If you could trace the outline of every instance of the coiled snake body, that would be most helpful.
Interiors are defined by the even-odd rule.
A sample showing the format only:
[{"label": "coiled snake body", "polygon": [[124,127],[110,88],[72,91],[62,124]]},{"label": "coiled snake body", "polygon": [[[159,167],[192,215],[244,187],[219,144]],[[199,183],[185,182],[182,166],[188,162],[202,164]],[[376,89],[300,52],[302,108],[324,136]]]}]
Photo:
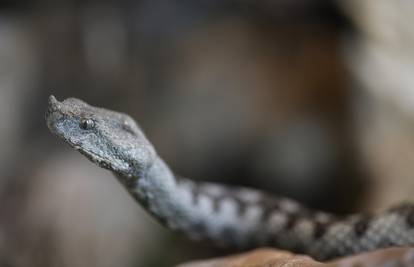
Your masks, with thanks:
[{"label": "coiled snake body", "polygon": [[46,114],[47,125],[52,132],[99,166],[111,170],[134,198],[150,213],[168,228],[182,232],[195,239],[205,239],[224,245],[245,248],[264,246],[271,246],[308,254],[319,260],[324,260],[340,256],[391,246],[405,246],[414,245],[414,204],[404,204],[372,216],[357,214],[340,218],[324,212],[311,210],[290,199],[271,195],[264,192],[248,188],[234,187],[204,182],[196,182],[174,175],[166,163],[161,159],[134,120],[125,114],[91,106],[78,99],[70,98],[60,102],[51,95]]}]

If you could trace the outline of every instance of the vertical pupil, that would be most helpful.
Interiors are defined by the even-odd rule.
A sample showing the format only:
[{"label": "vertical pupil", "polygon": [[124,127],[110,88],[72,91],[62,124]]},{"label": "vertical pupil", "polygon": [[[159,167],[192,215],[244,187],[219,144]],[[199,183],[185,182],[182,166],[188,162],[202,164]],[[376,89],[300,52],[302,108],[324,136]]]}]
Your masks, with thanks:
[{"label": "vertical pupil", "polygon": [[80,125],[82,129],[88,129],[92,128],[93,124],[93,121],[89,119],[82,119]]}]

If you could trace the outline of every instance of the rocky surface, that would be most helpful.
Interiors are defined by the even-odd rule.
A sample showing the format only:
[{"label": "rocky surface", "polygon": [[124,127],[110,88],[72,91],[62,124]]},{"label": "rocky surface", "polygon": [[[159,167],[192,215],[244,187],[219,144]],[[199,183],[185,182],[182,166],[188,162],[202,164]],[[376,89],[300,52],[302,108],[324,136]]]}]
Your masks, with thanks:
[{"label": "rocky surface", "polygon": [[260,249],[238,255],[215,259],[190,263],[177,266],[178,267],[352,267],[371,267],[375,266],[382,267],[397,267],[414,266],[414,248],[389,248],[375,251],[338,259],[327,263],[318,262],[307,256],[295,254],[289,252],[272,249]]}]

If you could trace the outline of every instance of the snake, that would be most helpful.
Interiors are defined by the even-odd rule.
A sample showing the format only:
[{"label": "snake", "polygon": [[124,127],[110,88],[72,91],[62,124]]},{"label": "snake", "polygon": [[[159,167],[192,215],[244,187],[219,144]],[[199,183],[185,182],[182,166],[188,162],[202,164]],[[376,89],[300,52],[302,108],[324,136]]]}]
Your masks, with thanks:
[{"label": "snake", "polygon": [[98,166],[111,171],[133,199],[161,224],[194,240],[203,240],[219,246],[241,250],[260,247],[273,247],[306,254],[318,260],[328,260],[334,258],[382,248],[414,245],[414,203],[404,202],[377,213],[357,213],[341,216],[319,210],[311,209],[292,199],[253,188],[194,180],[177,175],[159,155],[138,124],[127,114],[93,106],[75,98],[68,98],[59,102],[53,95],[49,97],[45,116],[47,125],[51,132]]}]

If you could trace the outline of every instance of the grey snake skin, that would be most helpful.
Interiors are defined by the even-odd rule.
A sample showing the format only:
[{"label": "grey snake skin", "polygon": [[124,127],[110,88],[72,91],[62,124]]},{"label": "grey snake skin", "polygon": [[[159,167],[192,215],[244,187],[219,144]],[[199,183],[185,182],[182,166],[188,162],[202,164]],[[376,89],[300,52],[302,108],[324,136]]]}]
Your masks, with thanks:
[{"label": "grey snake skin", "polygon": [[81,100],[70,98],[60,102],[50,95],[46,117],[47,125],[52,132],[99,166],[112,171],[134,199],[159,221],[167,227],[185,234],[194,239],[208,240],[220,245],[244,249],[265,246],[270,246],[307,254],[318,260],[325,260],[355,253],[393,246],[407,246],[414,245],[414,204],[402,204],[376,215],[366,215],[358,214],[346,216],[341,218],[324,212],[309,209],[292,200],[249,188],[233,187],[205,182],[197,182],[174,175],[168,166],[157,154],[155,150],[135,121],[125,114],[91,106]]}]

